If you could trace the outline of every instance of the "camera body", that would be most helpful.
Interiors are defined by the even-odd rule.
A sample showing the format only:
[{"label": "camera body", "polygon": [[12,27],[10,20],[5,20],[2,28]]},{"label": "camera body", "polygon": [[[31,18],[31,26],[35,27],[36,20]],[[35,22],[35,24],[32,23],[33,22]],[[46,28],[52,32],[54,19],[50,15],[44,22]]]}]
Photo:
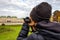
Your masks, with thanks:
[{"label": "camera body", "polygon": [[25,17],[27,18],[24,18],[25,23],[31,23],[31,19],[29,17]]}]

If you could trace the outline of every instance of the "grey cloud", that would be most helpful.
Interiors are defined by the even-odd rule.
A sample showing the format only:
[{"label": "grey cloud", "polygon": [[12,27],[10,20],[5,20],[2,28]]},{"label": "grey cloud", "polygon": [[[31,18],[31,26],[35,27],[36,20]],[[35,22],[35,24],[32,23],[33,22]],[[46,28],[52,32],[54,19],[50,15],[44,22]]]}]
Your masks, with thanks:
[{"label": "grey cloud", "polygon": [[[51,4],[53,8],[53,10],[60,9],[60,4],[59,6],[60,3],[55,2],[57,3],[53,3],[53,0],[52,1],[48,0],[17,0],[17,2],[23,3],[27,4],[27,6],[22,4],[23,5],[16,5],[10,2],[13,0],[0,0],[0,15],[14,15],[18,16],[19,17],[23,17],[18,15],[17,15],[13,12],[9,11],[3,11],[3,9],[14,10],[18,10],[25,11],[24,15],[25,13],[25,15],[29,15],[30,12],[33,7],[37,5],[43,1],[45,1]],[[2,11],[1,12],[1,10],[2,10]]]},{"label": "grey cloud", "polygon": [[28,8],[24,6],[20,6],[13,4],[9,4],[1,6],[0,5],[0,9],[7,9],[18,10],[29,11],[30,11],[31,8]]},{"label": "grey cloud", "polygon": [[[1,15],[6,16],[10,15],[10,16],[15,15],[11,12],[7,11],[0,11],[0,16],[3,16]],[[13,15],[11,15],[11,14],[12,14]]]},{"label": "grey cloud", "polygon": [[0,6],[7,4],[10,4],[11,2],[11,0],[0,0]]}]

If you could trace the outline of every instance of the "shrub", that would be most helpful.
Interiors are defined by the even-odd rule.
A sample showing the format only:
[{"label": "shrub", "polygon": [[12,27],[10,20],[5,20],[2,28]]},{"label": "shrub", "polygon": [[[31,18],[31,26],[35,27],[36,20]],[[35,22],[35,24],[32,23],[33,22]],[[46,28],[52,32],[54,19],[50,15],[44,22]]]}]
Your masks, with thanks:
[{"label": "shrub", "polygon": [[3,23],[0,25],[5,26],[5,24]]}]

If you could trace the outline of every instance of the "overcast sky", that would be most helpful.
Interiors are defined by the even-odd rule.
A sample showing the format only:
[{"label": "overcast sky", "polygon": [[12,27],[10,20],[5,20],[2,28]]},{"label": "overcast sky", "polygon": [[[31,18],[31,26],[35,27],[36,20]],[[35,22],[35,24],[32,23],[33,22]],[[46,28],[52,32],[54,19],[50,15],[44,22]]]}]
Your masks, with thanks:
[{"label": "overcast sky", "polygon": [[30,13],[33,7],[37,5],[42,2],[47,2],[52,5],[53,8],[52,11],[59,10],[60,10],[60,6],[59,3],[60,5],[60,0],[0,0],[0,16],[18,16],[16,17],[20,18],[24,17],[29,16]]}]

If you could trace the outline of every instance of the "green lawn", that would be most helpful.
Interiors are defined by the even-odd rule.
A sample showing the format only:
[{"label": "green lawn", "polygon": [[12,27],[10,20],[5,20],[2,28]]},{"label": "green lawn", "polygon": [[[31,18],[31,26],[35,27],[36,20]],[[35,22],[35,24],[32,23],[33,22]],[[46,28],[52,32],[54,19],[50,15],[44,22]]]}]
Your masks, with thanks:
[{"label": "green lawn", "polygon": [[16,40],[17,37],[22,27],[21,25],[6,25],[4,26],[0,26],[0,40]]}]

